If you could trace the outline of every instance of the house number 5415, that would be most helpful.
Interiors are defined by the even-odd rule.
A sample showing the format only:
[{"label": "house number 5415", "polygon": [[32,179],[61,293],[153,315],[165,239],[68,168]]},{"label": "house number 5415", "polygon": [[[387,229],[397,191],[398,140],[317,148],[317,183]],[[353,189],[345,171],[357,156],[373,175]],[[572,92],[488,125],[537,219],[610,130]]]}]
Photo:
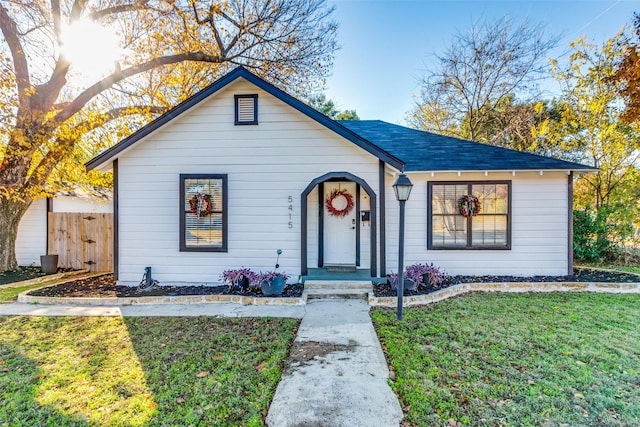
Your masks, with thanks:
[{"label": "house number 5415", "polygon": [[291,229],[293,228],[292,217],[293,208],[292,201],[293,203],[293,198],[292,196],[288,196],[288,215],[289,219],[288,224],[288,228]]}]

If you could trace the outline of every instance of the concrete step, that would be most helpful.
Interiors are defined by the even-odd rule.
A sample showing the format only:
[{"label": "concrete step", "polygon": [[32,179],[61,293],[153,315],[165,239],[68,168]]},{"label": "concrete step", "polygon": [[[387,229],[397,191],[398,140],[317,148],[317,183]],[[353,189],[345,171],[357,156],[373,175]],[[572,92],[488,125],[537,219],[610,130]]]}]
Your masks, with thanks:
[{"label": "concrete step", "polygon": [[361,299],[368,300],[369,293],[365,290],[349,290],[345,291],[327,290],[315,290],[317,291],[307,292],[306,295],[308,300],[313,299]]},{"label": "concrete step", "polygon": [[316,289],[372,289],[372,281],[348,281],[342,280],[338,281],[334,280],[307,280],[304,284],[305,290]]},{"label": "concrete step", "polygon": [[369,293],[373,292],[372,282],[368,281],[327,281],[314,280],[310,281],[306,281],[304,293],[308,299],[368,299]]}]

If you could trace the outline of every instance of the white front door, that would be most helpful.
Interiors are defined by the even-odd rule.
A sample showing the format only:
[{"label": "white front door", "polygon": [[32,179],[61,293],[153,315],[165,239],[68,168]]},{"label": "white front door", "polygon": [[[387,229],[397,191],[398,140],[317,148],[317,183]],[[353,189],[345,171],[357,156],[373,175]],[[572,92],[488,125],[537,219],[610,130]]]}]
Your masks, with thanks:
[{"label": "white front door", "polygon": [[[324,187],[324,233],[323,237],[324,247],[324,261],[325,265],[356,265],[356,183],[352,182],[325,182]],[[333,213],[327,206],[327,200],[334,194],[332,203]],[[348,210],[345,215],[341,215],[347,208]],[[352,207],[348,209],[348,205],[351,201]],[[343,192],[342,194],[336,195],[336,192]]]}]

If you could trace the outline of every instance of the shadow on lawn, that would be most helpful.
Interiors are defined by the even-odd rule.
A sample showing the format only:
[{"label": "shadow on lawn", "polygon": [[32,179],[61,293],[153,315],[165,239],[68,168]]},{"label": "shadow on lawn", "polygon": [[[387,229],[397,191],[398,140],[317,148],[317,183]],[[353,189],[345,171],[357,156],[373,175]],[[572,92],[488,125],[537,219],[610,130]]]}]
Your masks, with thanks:
[{"label": "shadow on lawn", "polygon": [[125,426],[210,425],[261,426],[281,375],[299,323],[292,319],[221,319],[209,317],[168,317],[160,318],[0,316],[0,425],[103,426],[121,425]]},{"label": "shadow on lawn", "polygon": [[[0,402],[0,425],[11,425],[16,426],[39,425],[46,420],[46,425],[57,426],[71,426],[80,427],[91,425],[81,417],[65,414],[53,405],[44,405],[37,401],[40,391],[39,379],[44,375],[37,362],[24,356],[23,349],[6,342],[0,337]],[[0,318],[0,325],[10,318]]]}]

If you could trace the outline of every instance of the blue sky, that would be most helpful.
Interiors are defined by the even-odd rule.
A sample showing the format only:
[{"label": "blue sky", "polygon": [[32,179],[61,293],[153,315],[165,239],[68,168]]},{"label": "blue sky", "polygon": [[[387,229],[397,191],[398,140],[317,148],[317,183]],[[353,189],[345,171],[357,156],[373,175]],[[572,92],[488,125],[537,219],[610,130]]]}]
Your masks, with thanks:
[{"label": "blue sky", "polygon": [[[618,32],[622,26],[631,22],[634,10],[640,11],[639,1],[621,0],[606,1],[594,0],[540,0],[536,1],[478,0],[469,1],[455,0],[336,0],[335,18],[339,24],[338,40],[342,48],[337,53],[332,75],[327,82],[326,95],[335,101],[339,109],[355,109],[362,119],[380,119],[393,123],[404,124],[405,113],[414,105],[412,95],[418,92],[420,78],[428,68],[436,64],[432,54],[443,52],[457,31],[465,31],[473,21],[509,16],[519,22],[525,18],[534,24],[543,22],[550,32],[561,35],[559,46],[550,56],[556,58],[566,58],[569,42],[585,34],[592,43],[601,43]],[[553,91],[553,82],[545,86]]]}]

